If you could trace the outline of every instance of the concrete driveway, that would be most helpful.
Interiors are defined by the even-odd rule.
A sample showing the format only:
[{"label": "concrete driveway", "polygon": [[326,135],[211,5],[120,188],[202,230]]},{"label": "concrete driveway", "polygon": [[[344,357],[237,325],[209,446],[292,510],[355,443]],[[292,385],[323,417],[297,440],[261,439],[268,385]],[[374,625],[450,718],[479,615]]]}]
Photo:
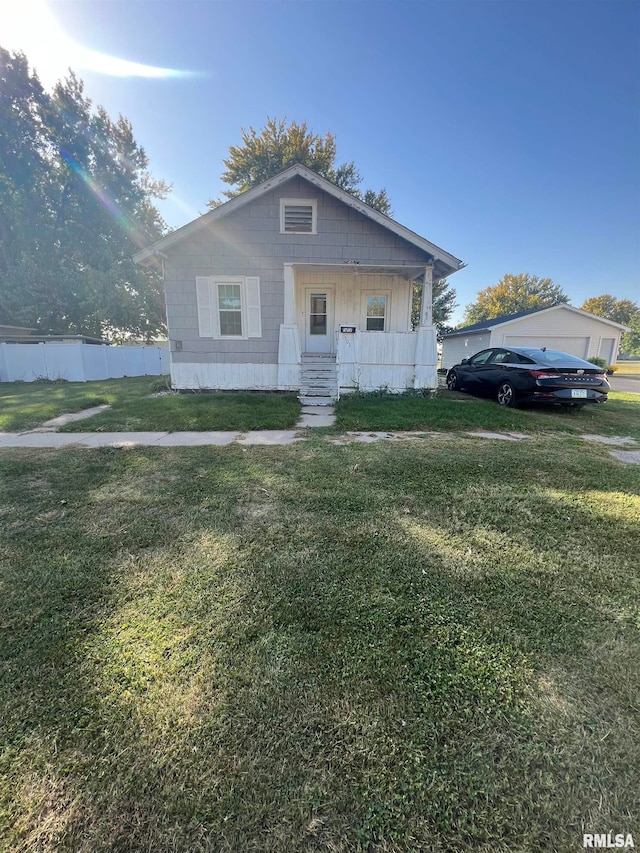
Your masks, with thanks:
[{"label": "concrete driveway", "polygon": [[608,379],[612,389],[615,391],[636,393],[640,394],[640,378],[622,377],[610,376]]}]

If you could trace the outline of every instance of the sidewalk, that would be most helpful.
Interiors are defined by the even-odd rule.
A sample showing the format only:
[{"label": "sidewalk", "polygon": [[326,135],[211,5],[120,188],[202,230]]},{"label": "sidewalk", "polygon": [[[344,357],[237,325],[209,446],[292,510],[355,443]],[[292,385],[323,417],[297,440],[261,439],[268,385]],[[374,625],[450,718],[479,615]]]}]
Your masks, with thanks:
[{"label": "sidewalk", "polygon": [[0,448],[60,448],[77,446],[90,448],[103,447],[130,447],[141,446],[178,447],[201,446],[224,446],[235,442],[246,445],[287,445],[304,439],[296,430],[264,430],[244,433],[233,431],[203,432],[113,432],[62,433],[46,432],[0,433]]}]

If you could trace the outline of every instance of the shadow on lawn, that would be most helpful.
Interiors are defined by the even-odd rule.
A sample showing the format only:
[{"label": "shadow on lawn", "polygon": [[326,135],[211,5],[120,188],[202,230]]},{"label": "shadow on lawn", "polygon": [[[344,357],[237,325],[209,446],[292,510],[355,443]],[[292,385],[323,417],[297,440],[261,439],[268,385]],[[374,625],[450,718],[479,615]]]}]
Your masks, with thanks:
[{"label": "shadow on lawn", "polygon": [[[99,451],[50,455],[40,467],[25,457],[5,464],[10,598],[4,603],[13,631],[7,644],[3,717],[10,733],[7,771],[15,780],[16,850],[375,850],[457,849],[540,850],[575,844],[597,788],[602,825],[613,825],[623,812],[626,774],[618,774],[628,708],[609,720],[607,779],[592,760],[601,725],[591,692],[603,674],[581,669],[596,637],[612,636],[611,606],[629,609],[634,547],[628,523],[579,503],[575,483],[600,488],[602,478],[584,461],[559,466],[553,450],[532,476],[533,451],[488,447],[480,458],[469,441],[467,457],[452,458],[450,446],[355,447],[299,446],[283,450]],[[586,678],[548,719],[540,708],[535,679],[553,665],[556,675],[572,666]],[[592,562],[602,543],[621,543],[621,554],[600,577]],[[630,474],[610,463],[616,494],[631,488]],[[567,735],[589,720],[588,740],[575,747]],[[502,476],[506,453],[513,463],[508,481]]]}]

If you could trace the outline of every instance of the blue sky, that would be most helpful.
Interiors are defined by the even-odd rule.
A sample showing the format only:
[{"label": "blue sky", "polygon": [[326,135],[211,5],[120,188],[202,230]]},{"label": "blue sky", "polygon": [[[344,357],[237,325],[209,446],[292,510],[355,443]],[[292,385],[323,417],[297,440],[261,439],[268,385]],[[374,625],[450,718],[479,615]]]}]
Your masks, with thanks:
[{"label": "blue sky", "polygon": [[[640,3],[619,0],[538,2],[534,0],[407,2],[308,1],[218,2],[51,0],[45,5],[56,21],[35,14],[29,0],[11,4],[0,15],[0,43],[9,48],[21,45],[47,84],[59,77],[70,63],[85,82],[87,95],[114,115],[121,113],[131,119],[137,141],[146,148],[153,174],[174,184],[173,194],[159,206],[168,224],[179,227],[206,209],[206,201],[226,188],[219,180],[229,145],[240,142],[240,127],[262,128],[268,116],[306,121],[319,134],[331,129],[337,140],[339,161],[355,161],[367,187],[388,189],[396,219],[465,261],[469,267],[450,278],[460,303],[454,322],[480,289],[496,283],[504,273],[524,272],[553,278],[578,306],[588,297],[605,292],[640,300]],[[110,68],[79,52],[80,46],[110,57],[193,73],[144,77],[132,68]]]}]

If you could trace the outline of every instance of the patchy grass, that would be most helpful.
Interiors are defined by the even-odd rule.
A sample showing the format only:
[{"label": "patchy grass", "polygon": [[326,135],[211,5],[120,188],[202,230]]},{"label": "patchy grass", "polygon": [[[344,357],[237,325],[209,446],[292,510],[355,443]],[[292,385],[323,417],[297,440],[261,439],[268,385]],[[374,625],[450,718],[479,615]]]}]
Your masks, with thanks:
[{"label": "patchy grass", "polygon": [[117,401],[110,410],[105,411],[87,420],[70,424],[59,430],[68,432],[105,431],[182,431],[284,429],[292,428],[298,420],[301,408],[296,393],[235,393],[204,393],[172,394],[156,397],[149,396]]},{"label": "patchy grass", "polygon": [[321,441],[280,448],[3,451],[0,455],[1,566],[0,624],[0,846],[11,851],[220,851],[337,851],[525,853],[581,849],[583,832],[631,832],[638,838],[637,792],[640,788],[639,471],[616,462],[604,448],[557,437],[516,444],[444,437],[398,445],[333,446]]},{"label": "patchy grass", "polygon": [[62,414],[80,411],[104,403],[112,404],[137,399],[148,392],[155,377],[146,376],[92,382],[0,383],[0,431],[17,432],[33,428],[40,425],[45,421]]},{"label": "patchy grass", "polygon": [[436,431],[469,430],[509,431],[542,433],[557,432],[573,434],[588,433],[631,436],[640,439],[640,396],[629,393],[610,392],[608,403],[577,409],[562,409],[527,406],[510,410],[502,407],[492,400],[482,399],[463,393],[440,390],[434,398],[424,397],[414,393],[396,395],[375,393],[371,394],[351,394],[342,396],[336,407],[336,430],[382,431],[387,430],[432,430]]}]

